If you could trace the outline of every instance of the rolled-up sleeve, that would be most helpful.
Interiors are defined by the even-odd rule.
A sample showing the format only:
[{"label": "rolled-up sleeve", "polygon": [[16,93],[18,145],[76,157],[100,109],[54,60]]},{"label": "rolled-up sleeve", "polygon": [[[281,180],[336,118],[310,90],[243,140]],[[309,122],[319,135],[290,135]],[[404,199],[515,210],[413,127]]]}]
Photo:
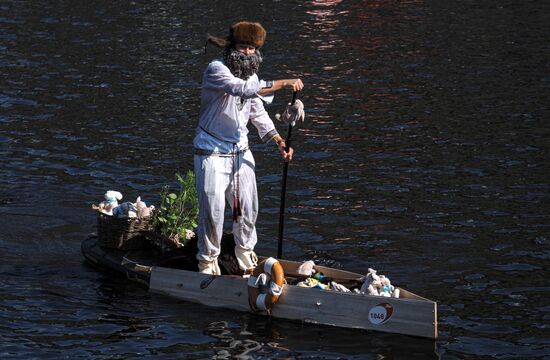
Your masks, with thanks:
[{"label": "rolled-up sleeve", "polygon": [[222,62],[218,61],[210,63],[205,72],[203,80],[203,86],[207,89],[212,89],[219,90],[234,96],[238,96],[247,99],[256,97],[261,85],[257,75],[255,74],[249,77],[246,81],[234,76]]},{"label": "rolled-up sleeve", "polygon": [[259,136],[261,140],[265,143],[272,139],[278,133],[272,120],[269,116],[263,105],[262,101],[258,98],[252,98],[251,101],[250,120],[255,127],[258,131]]}]

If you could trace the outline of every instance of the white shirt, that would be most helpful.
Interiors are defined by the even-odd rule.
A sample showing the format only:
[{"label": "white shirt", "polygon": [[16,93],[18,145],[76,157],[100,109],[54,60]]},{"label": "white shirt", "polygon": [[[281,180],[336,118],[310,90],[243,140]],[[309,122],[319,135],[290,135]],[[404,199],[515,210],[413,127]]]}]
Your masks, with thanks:
[{"label": "white shirt", "polygon": [[234,151],[234,143],[239,151],[248,147],[248,132],[247,125],[250,120],[257,129],[262,142],[267,142],[277,134],[275,127],[272,120],[264,108],[262,100],[271,103],[273,95],[262,97],[256,93],[266,84],[263,80],[259,80],[257,74],[253,75],[246,81],[234,76],[226,65],[220,60],[214,60],[206,67],[203,77],[201,100],[201,110],[195,138],[193,143],[195,148],[214,152],[227,153]]}]

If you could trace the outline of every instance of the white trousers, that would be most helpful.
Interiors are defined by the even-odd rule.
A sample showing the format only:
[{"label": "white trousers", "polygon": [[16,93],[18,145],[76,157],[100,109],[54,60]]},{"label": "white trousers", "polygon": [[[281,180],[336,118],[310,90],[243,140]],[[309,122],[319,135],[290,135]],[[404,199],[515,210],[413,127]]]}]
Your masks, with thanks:
[{"label": "white trousers", "polygon": [[258,200],[255,173],[255,162],[252,154],[249,150],[234,157],[206,156],[194,155],[194,162],[199,208],[199,217],[197,233],[198,237],[198,260],[212,262],[219,256],[223,231],[225,207],[227,201],[233,211],[234,201],[234,195],[237,190],[237,183],[242,216],[240,216],[237,222],[233,221],[232,230],[236,246],[242,250],[253,250],[257,242],[257,237],[255,225],[258,213]]}]

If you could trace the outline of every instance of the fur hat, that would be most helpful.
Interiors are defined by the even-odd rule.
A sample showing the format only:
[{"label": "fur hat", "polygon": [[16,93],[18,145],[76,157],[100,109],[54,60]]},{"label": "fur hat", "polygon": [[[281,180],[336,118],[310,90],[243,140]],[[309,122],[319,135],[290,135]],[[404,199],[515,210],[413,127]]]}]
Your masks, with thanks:
[{"label": "fur hat", "polygon": [[249,44],[259,48],[264,44],[266,36],[266,31],[260,23],[243,21],[235,24],[230,27],[229,36],[225,39],[212,36],[208,36],[207,41],[219,47],[225,47],[239,43]]}]

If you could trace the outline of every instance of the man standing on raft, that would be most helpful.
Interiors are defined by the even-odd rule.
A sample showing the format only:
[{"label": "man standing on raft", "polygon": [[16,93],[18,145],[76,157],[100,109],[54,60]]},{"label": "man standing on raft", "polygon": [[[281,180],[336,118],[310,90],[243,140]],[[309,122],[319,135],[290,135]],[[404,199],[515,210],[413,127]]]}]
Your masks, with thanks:
[{"label": "man standing on raft", "polygon": [[257,75],[262,59],[259,49],[265,42],[266,32],[260,23],[239,22],[231,26],[227,39],[209,36],[207,41],[223,49],[223,59],[217,59],[208,64],[203,76],[200,118],[193,144],[195,149],[194,163],[197,185],[197,194],[199,203],[198,248],[199,272],[220,275],[220,271],[217,259],[220,253],[224,219],[225,204],[228,200],[233,212],[233,234],[235,241],[235,254],[241,270],[245,271],[257,265],[257,260],[254,250],[257,240],[255,224],[258,212],[258,200],[255,173],[255,160],[248,146],[247,125],[249,121],[257,128],[259,136],[264,143],[274,141],[284,161],[291,161],[293,154],[293,148],[286,150],[286,144],[275,128],[273,122],[264,108],[262,101],[271,102],[275,91],[286,89],[292,91],[301,91],[304,86],[300,79],[290,79],[270,81],[259,80]]}]

